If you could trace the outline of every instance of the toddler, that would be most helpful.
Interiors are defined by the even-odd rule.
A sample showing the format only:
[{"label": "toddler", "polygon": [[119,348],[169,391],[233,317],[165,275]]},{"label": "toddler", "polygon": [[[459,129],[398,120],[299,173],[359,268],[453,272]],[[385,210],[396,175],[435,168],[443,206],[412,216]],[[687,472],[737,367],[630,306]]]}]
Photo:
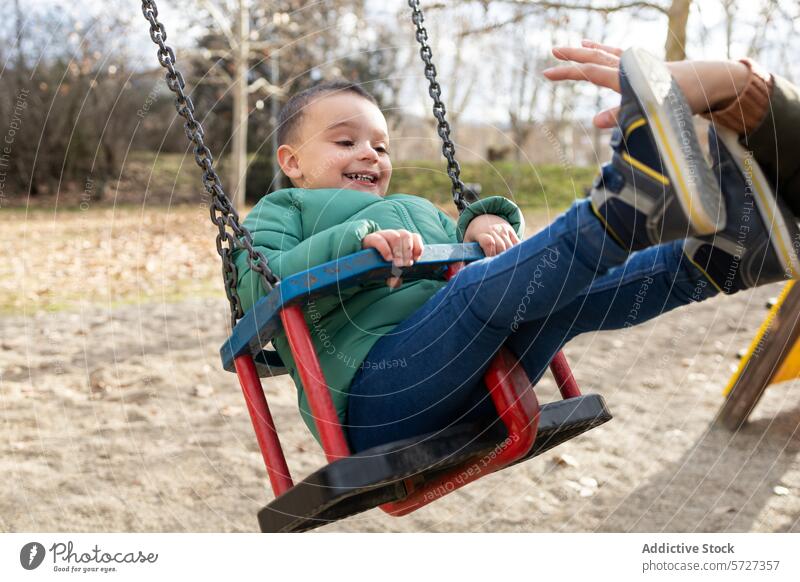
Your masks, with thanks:
[{"label": "toddler", "polygon": [[[710,143],[715,172],[707,165],[695,134],[690,108],[662,62],[635,48],[621,56],[619,126],[612,139],[613,160],[602,168],[588,198],[576,202],[542,231],[524,241],[524,218],[518,206],[503,197],[491,196],[469,205],[456,222],[425,199],[407,194],[387,194],[392,170],[387,123],[374,99],[360,87],[346,83],[323,83],[292,97],[280,113],[278,162],[295,187],[267,194],[251,211],[244,223],[275,274],[281,278],[370,247],[398,269],[386,284],[359,285],[309,303],[305,312],[312,339],[352,452],[436,431],[458,422],[496,419],[496,412],[481,377],[503,344],[515,354],[531,380],[539,379],[554,354],[579,333],[630,326],[692,302],[796,275],[799,264],[792,243],[800,240],[792,217],[772,194],[757,165],[729,135],[712,130]],[[426,244],[478,242],[487,257],[466,266],[451,281],[421,280],[403,283],[401,270],[419,258]],[[317,431],[284,333],[272,341],[298,388],[301,415],[316,438]],[[236,256],[242,305],[248,310],[263,294],[258,277],[248,269],[244,252]]]}]

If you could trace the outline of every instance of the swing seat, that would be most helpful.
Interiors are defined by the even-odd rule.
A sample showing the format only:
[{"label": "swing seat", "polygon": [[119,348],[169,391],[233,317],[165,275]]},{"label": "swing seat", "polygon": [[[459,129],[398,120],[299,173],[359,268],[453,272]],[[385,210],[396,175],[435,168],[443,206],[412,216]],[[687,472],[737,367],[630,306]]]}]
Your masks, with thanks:
[{"label": "swing seat", "polygon": [[[484,378],[500,417],[488,426],[475,423],[460,424],[441,431],[383,445],[352,455],[334,452],[322,443],[330,463],[296,484],[291,480],[258,377],[275,377],[287,372],[277,352],[264,349],[281,327],[287,328],[286,312],[294,311],[295,320],[299,319],[306,343],[305,352],[289,338],[297,362],[315,356],[299,307],[316,298],[347,287],[374,281],[382,283],[392,274],[390,265],[373,249],[368,249],[285,278],[242,317],[220,350],[224,369],[238,373],[276,497],[258,513],[259,525],[263,532],[296,532],[305,531],[379,506],[390,515],[405,515],[467,483],[493,472],[531,458],[612,419],[603,399],[600,395],[580,395],[562,353],[551,364],[565,399],[539,406],[528,377],[509,351],[503,347]],[[426,278],[447,279],[462,265],[485,257],[478,243],[427,245],[419,260],[401,273],[404,281]],[[318,429],[339,421],[333,420],[318,421]],[[321,399],[328,395],[322,384]]]},{"label": "swing seat", "polygon": [[[261,532],[303,532],[354,515],[384,504],[403,500],[410,492],[407,488],[410,480],[415,488],[423,486],[449,470],[460,466],[464,475],[482,471],[487,457],[503,443],[508,434],[501,422],[494,422],[489,428],[478,423],[465,423],[434,433],[375,447],[333,462],[313,473],[263,508],[258,515]],[[612,419],[601,395],[586,395],[542,405],[537,435],[532,449],[516,463],[532,458]],[[438,495],[447,492],[444,488]]]},{"label": "swing seat", "polygon": [[[314,267],[308,270],[286,277],[267,295],[259,300],[238,322],[229,338],[219,350],[224,370],[236,372],[234,361],[239,355],[252,354],[260,377],[271,377],[287,374],[279,355],[273,350],[262,348],[269,343],[281,326],[280,311],[289,306],[304,306],[307,302],[349,287],[374,282],[384,283],[386,278],[392,276],[392,265],[384,260],[375,249],[367,249]],[[434,279],[445,280],[450,264],[462,262],[467,263],[485,258],[478,243],[425,245],[421,258],[412,266],[401,269],[404,283],[419,279]]]}]

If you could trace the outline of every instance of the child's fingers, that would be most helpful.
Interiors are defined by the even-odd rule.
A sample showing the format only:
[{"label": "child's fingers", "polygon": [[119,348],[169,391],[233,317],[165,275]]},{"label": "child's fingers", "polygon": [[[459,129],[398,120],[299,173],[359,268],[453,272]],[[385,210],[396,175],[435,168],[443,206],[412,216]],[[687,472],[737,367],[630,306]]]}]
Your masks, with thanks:
[{"label": "child's fingers", "polygon": [[506,244],[502,237],[499,233],[494,232],[492,234],[493,242],[494,240],[495,255],[502,253],[506,249]]},{"label": "child's fingers", "polygon": [[619,57],[624,53],[623,49],[616,47],[596,42],[588,39],[584,39],[581,43],[585,47],[597,49],[607,52],[615,56]]},{"label": "child's fingers", "polygon": [[419,260],[420,257],[423,252],[424,248],[423,240],[420,234],[415,233],[411,236],[413,237],[413,241],[412,260],[415,261]]},{"label": "child's fingers", "polygon": [[401,244],[397,240],[392,248],[393,260],[393,265],[398,267],[403,266],[405,262],[403,256],[403,250]]},{"label": "child's fingers", "polygon": [[489,257],[493,256],[497,253],[495,240],[491,233],[483,233],[479,235],[477,241],[483,251],[485,256]]},{"label": "child's fingers", "polygon": [[362,248],[375,248],[380,254],[385,261],[392,261],[392,251],[389,243],[381,232],[373,233],[364,238],[362,244]]},{"label": "child's fingers", "polygon": [[414,241],[412,233],[406,233],[403,238],[403,255],[404,265],[410,266],[413,262],[413,253]]},{"label": "child's fingers", "polygon": [[512,227],[508,224],[503,224],[498,230],[505,244],[505,250],[518,243],[519,243],[519,239],[516,233]]},{"label": "child's fingers", "polygon": [[513,244],[510,237],[507,232],[504,230],[496,234],[500,242],[498,245],[498,253],[503,252],[511,248]]},{"label": "child's fingers", "polygon": [[500,237],[503,243],[503,247],[501,252],[510,249],[515,244],[512,240],[509,231],[511,229],[503,229],[499,234]]},{"label": "child's fingers", "polygon": [[393,248],[394,256],[394,262],[396,266],[408,266],[412,263],[413,238],[408,231],[400,231],[399,234],[395,240]]}]

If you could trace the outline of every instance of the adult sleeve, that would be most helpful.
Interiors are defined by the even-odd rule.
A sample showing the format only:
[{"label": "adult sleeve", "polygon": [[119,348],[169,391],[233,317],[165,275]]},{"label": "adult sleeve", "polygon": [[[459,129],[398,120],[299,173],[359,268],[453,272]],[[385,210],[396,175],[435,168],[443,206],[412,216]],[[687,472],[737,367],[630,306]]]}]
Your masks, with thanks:
[{"label": "adult sleeve", "polygon": [[744,146],[752,151],[755,158],[779,195],[788,203],[795,216],[800,216],[800,144],[800,89],[788,81],[773,74],[774,83],[768,111],[762,122],[750,133],[743,136],[740,141]]}]

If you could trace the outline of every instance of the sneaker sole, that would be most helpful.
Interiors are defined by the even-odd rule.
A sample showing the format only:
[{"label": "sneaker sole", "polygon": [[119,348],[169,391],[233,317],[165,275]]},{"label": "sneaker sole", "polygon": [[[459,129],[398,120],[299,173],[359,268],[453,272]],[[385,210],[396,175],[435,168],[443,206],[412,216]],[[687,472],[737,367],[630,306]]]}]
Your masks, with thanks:
[{"label": "sneaker sole", "polygon": [[646,51],[634,48],[627,51],[621,56],[621,65],[650,126],[676,195],[687,218],[691,229],[686,236],[711,235],[725,227],[725,212],[718,184],[711,170],[706,163],[695,132],[692,112],[682,93],[667,69],[661,61]]},{"label": "sneaker sole", "polygon": [[798,278],[800,274],[800,262],[797,257],[797,245],[800,245],[800,230],[793,218],[789,218],[792,222],[788,221],[775,196],[769,183],[760,167],[754,160],[752,155],[739,142],[736,133],[725,128],[715,127],[717,138],[722,146],[726,149],[746,180],[750,180],[752,193],[762,220],[770,229],[769,234],[773,249],[778,256],[787,278]]}]

